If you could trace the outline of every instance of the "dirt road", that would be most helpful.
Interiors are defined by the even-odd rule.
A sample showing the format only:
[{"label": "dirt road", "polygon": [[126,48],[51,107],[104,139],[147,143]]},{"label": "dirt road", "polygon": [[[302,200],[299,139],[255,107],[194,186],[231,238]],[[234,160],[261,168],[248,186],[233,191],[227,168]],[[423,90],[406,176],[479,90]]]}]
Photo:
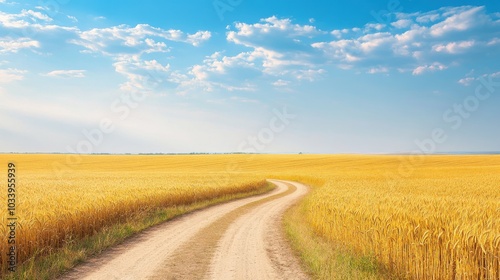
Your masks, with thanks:
[{"label": "dirt road", "polygon": [[189,214],[146,231],[118,246],[113,248],[77,267],[65,275],[60,279],[90,279],[94,280],[129,279],[250,279],[308,279],[284,238],[281,226],[282,215],[285,210],[307,193],[307,187],[299,183],[273,180],[268,180],[278,186],[272,192],[215,206]]}]

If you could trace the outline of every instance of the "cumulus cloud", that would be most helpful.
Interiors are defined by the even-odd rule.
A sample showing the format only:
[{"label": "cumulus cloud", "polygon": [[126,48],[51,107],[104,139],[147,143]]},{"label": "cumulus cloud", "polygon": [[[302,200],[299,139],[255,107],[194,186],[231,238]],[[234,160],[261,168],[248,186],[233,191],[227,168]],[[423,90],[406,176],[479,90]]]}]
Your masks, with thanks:
[{"label": "cumulus cloud", "polygon": [[45,76],[50,77],[65,78],[84,78],[85,76],[85,70],[55,70],[42,75]]},{"label": "cumulus cloud", "polygon": [[[256,81],[263,80],[278,88],[301,82],[313,82],[324,77],[328,68],[333,66],[344,70],[370,74],[398,72],[421,75],[444,70],[459,65],[477,61],[477,54],[483,52],[490,54],[489,60],[500,58],[495,50],[500,43],[500,21],[498,15],[487,13],[485,7],[463,6],[458,7],[446,7],[426,12],[407,13],[397,12],[392,22],[363,24],[342,29],[324,31],[315,26],[314,19],[299,23],[289,18],[268,17],[255,22],[237,22],[227,27],[226,41],[237,48],[209,52],[203,60],[179,70],[168,62],[174,48],[180,44],[190,47],[200,47],[213,36],[209,30],[190,33],[175,29],[164,29],[141,23],[135,26],[121,25],[82,30],[78,28],[56,25],[52,19],[44,13],[44,9],[26,10],[10,14],[0,11],[0,26],[7,30],[36,30],[36,40],[28,37],[0,39],[0,54],[12,54],[26,48],[43,52],[46,44],[69,43],[80,48],[82,53],[109,57],[116,72],[127,79],[120,87],[127,91],[149,90],[158,86],[172,88],[183,94],[189,92],[224,90],[229,91],[256,91]],[[61,69],[45,74],[54,77],[66,77],[85,76],[84,72],[57,72]],[[463,80],[460,84],[466,84],[469,80]]]},{"label": "cumulus cloud", "polygon": [[[446,7],[427,12],[407,13],[396,13],[396,20],[387,24],[369,23],[359,27],[353,27],[326,32],[314,26],[314,22],[299,24],[288,18],[268,17],[254,23],[237,22],[232,26],[228,26],[227,41],[248,49],[233,55],[223,55],[218,51],[200,64],[193,66],[188,74],[192,77],[192,84],[197,81],[209,90],[213,90],[215,85],[209,81],[216,81],[221,84],[231,84],[220,78],[236,75],[233,73],[246,73],[252,77],[260,74],[275,77],[279,80],[314,81],[322,77],[328,65],[334,65],[343,70],[357,69],[370,74],[387,73],[394,69],[404,73],[408,72],[418,75],[445,70],[449,68],[466,62],[483,49],[491,48],[500,42],[500,21],[494,19],[494,15],[487,13],[484,7],[463,6],[459,7]],[[333,39],[324,41],[329,36]],[[233,77],[233,81],[239,80]]]},{"label": "cumulus cloud", "polygon": [[413,75],[420,75],[426,72],[430,72],[441,71],[447,69],[448,67],[440,63],[436,62],[430,65],[424,65],[416,67],[413,71]]},{"label": "cumulus cloud", "polygon": [[53,50],[52,46],[61,46],[67,44],[67,40],[71,38],[76,38],[79,29],[76,27],[69,27],[55,24],[53,19],[43,12],[43,9],[37,9],[41,11],[28,10],[24,9],[17,13],[8,13],[0,11],[0,27],[7,36],[0,39],[0,53],[15,53],[22,49],[30,49],[39,54],[50,54]]},{"label": "cumulus cloud", "polygon": [[165,41],[182,42],[197,46],[211,38],[211,33],[207,31],[200,31],[193,34],[186,34],[179,30],[166,30],[159,28],[153,27],[147,24],[139,24],[134,27],[130,27],[126,25],[122,25],[106,28],[97,28],[86,31],[78,32],[79,39],[71,40],[71,43],[82,46],[89,51],[111,56],[117,54],[130,53],[141,53],[164,52],[170,51]]},{"label": "cumulus cloud", "polygon": [[463,7],[451,9],[443,13],[446,19],[430,27],[430,35],[437,37],[443,36],[455,32],[461,32],[466,31],[478,26],[484,25],[491,22],[491,18],[485,14],[484,7],[483,6],[479,7]]},{"label": "cumulus cloud", "polygon": [[458,83],[463,84],[461,85],[467,86],[471,85],[475,80],[475,78],[471,77],[465,77],[467,78],[463,78],[458,81]]},{"label": "cumulus cloud", "polygon": [[274,16],[269,18],[263,19],[259,22],[254,24],[238,23],[234,25],[235,30],[232,30],[227,33],[227,40],[233,43],[255,49],[264,49],[269,51],[282,52],[297,53],[310,51],[310,45],[304,42],[307,38],[313,38],[318,35],[326,33],[311,25],[306,25],[294,24],[291,19],[279,19]]},{"label": "cumulus cloud", "polygon": [[432,13],[425,13],[420,15],[416,17],[416,22],[421,23],[428,23],[437,21],[441,16],[440,14],[435,12],[430,12]]},{"label": "cumulus cloud", "polygon": [[305,70],[299,70],[293,71],[293,73],[296,79],[300,81],[301,80],[305,80],[311,82],[315,81],[316,80],[324,74],[326,73],[326,70],[322,69],[318,69],[316,70],[312,69],[309,69]]},{"label": "cumulus cloud", "polygon": [[205,58],[202,64],[197,64],[191,67],[185,78],[185,80],[182,85],[184,92],[191,91],[204,91],[211,92],[217,89],[224,89],[230,91],[254,91],[255,87],[250,81],[259,77],[262,73],[251,58],[252,54],[247,52],[232,56],[227,56],[220,52],[217,52]]},{"label": "cumulus cloud", "polygon": [[10,28],[20,28],[27,27],[31,25],[42,26],[41,24],[51,22],[52,18],[43,13],[31,10],[23,10],[17,14],[11,14],[0,11],[0,24],[5,27]]},{"label": "cumulus cloud", "polygon": [[183,85],[213,92],[216,88],[232,91],[255,91],[255,86],[252,81],[262,76],[285,77],[289,79],[307,80],[311,81],[318,77],[324,70],[320,70],[315,66],[319,63],[317,55],[310,54],[316,52],[308,43],[316,36],[329,33],[320,30],[309,24],[304,25],[293,23],[291,19],[281,19],[274,16],[263,19],[253,24],[237,22],[233,26],[229,26],[226,38],[228,42],[247,48],[247,50],[233,55],[227,55],[222,52],[216,52],[204,59],[203,63],[192,66],[188,74],[191,79]]},{"label": "cumulus cloud", "polygon": [[0,54],[3,53],[15,53],[22,49],[40,48],[40,44],[38,41],[27,38],[17,38],[15,39],[8,37],[4,38],[0,38]]},{"label": "cumulus cloud", "polygon": [[452,42],[445,44],[446,45],[442,44],[435,45],[432,47],[434,51],[439,52],[443,52],[453,54],[461,53],[474,46],[475,45],[475,41],[471,40],[467,41],[457,42]]},{"label": "cumulus cloud", "polygon": [[[237,22],[229,29],[226,37],[227,41],[247,48],[249,50],[230,56],[217,52],[205,59],[202,64],[193,66],[190,73],[193,77],[193,83],[197,81],[201,84],[207,86],[206,90],[213,90],[215,84],[240,90],[253,90],[250,79],[261,75],[281,77],[312,81],[325,71],[316,67],[320,62],[316,51],[309,42],[319,35],[329,34],[309,24],[297,24],[286,18],[281,19],[275,16],[263,19],[253,24]],[[217,80],[217,83],[209,83],[209,81]]]},{"label": "cumulus cloud", "polygon": [[123,25],[115,26],[107,28],[96,28],[78,33],[78,39],[70,40],[71,43],[84,47],[84,52],[96,53],[114,58],[114,63],[115,71],[126,77],[127,81],[120,86],[121,90],[132,91],[149,91],[162,86],[169,87],[183,86],[188,83],[189,78],[185,75],[171,70],[169,64],[162,65],[159,61],[144,59],[143,56],[155,53],[166,53],[171,51],[171,47],[166,44],[169,42],[177,42],[189,44],[196,47],[200,45],[211,38],[211,33],[208,31],[201,31],[191,34],[184,33],[183,31],[171,29],[167,30],[151,26],[147,24],[139,24],[134,27]]},{"label": "cumulus cloud", "polygon": [[369,23],[365,25],[365,32],[370,32],[374,30],[379,31],[385,28],[386,26],[385,24],[377,23]]},{"label": "cumulus cloud", "polygon": [[[170,69],[170,65],[153,58],[155,55],[170,52],[172,43],[182,43],[196,47],[209,40],[212,36],[210,31],[200,31],[192,33],[188,33],[175,29],[164,29],[145,24],[139,24],[135,26],[122,25],[84,30],[74,26],[71,27],[55,24],[53,19],[46,14],[47,9],[40,6],[32,10],[25,9],[16,13],[0,12],[0,28],[13,34],[27,34],[22,38],[8,37],[0,39],[0,54],[7,53],[15,53],[22,49],[39,49],[36,53],[51,55],[54,45],[70,45],[82,47],[81,52],[111,57],[116,72],[124,76],[127,80],[120,87],[124,90],[134,91],[139,90],[151,90],[151,88],[172,83],[171,87],[179,86],[188,82],[190,78],[186,75]],[[85,70],[56,70],[42,75],[47,77],[70,78],[85,78]],[[13,80],[22,78],[22,74],[11,69],[7,72],[3,71],[3,80]],[[76,17],[65,15],[65,17],[74,22],[79,22]]]},{"label": "cumulus cloud", "polygon": [[476,53],[482,50],[492,47],[500,42],[500,21],[494,19],[493,14],[487,14],[484,7],[461,6],[463,7],[447,7],[424,13],[397,13],[396,20],[390,24],[396,29],[388,29],[380,24],[365,24],[363,34],[344,32],[338,29],[331,33],[337,39],[329,41],[315,42],[310,45],[323,53],[325,57],[342,69],[351,69],[355,67],[366,68],[368,73],[373,73],[375,68],[381,66],[385,69],[413,68],[415,74],[447,69],[442,65],[454,65],[458,63],[453,55],[462,55],[460,59],[462,64],[469,59],[475,59],[467,53]]},{"label": "cumulus cloud", "polygon": [[410,27],[412,23],[412,21],[407,19],[401,19],[399,20],[391,23],[392,26],[400,29]]},{"label": "cumulus cloud", "polygon": [[478,77],[472,77],[468,76],[471,74],[466,75],[469,77],[465,77],[459,80],[458,83],[464,86],[469,86],[475,82],[481,80],[481,78],[484,79],[500,78],[500,72],[496,72],[492,73],[484,74]]},{"label": "cumulus cloud", "polygon": [[170,64],[163,65],[155,60],[143,60],[136,56],[127,56],[119,59],[113,64],[116,72],[121,74],[127,78],[127,81],[120,86],[121,89],[125,91],[135,92],[140,91],[149,91],[154,88],[158,88],[160,84],[172,81],[169,77],[171,75]]},{"label": "cumulus cloud", "polygon": [[311,25],[307,25],[293,24],[291,19],[283,18],[285,19],[280,19],[274,16],[263,19],[258,23],[252,24],[243,23],[239,22],[235,24],[237,31],[230,31],[227,36],[229,41],[233,41],[252,46],[254,42],[262,40],[273,34],[287,34],[291,36],[307,36],[316,35],[323,32],[320,31],[315,27]]}]

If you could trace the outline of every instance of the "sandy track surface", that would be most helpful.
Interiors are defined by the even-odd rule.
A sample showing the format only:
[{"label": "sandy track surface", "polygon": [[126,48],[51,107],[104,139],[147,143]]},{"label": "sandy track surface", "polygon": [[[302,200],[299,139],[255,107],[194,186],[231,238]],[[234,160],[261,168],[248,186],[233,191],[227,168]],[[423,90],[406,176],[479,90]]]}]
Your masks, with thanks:
[{"label": "sandy track surface", "polygon": [[[294,189],[291,193],[283,197],[258,206],[236,220],[229,228],[221,239],[210,268],[210,279],[308,279],[302,271],[299,264],[285,240],[282,231],[282,215],[294,202],[307,193],[307,188],[301,184],[289,182]],[[271,181],[279,186],[286,183],[278,181]]]},{"label": "sandy track surface", "polygon": [[126,279],[277,279],[309,279],[302,271],[300,265],[285,240],[282,229],[282,216],[285,210],[307,193],[307,187],[298,183],[273,180],[268,180],[278,186],[272,192],[211,207],[188,214],[148,230],[92,259],[77,267],[65,275],[60,279]]}]

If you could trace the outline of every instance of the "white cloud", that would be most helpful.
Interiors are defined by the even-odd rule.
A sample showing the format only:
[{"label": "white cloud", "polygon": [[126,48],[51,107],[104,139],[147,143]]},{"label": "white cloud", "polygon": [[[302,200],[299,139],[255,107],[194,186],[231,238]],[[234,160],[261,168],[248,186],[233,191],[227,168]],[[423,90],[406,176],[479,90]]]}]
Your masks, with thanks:
[{"label": "white cloud", "polygon": [[[382,73],[403,69],[403,73],[411,72],[415,75],[439,71],[464,63],[473,57],[468,53],[477,53],[478,49],[490,47],[498,42],[494,39],[500,37],[499,24],[492,20],[492,14],[488,15],[483,7],[461,6],[463,7],[447,7],[424,13],[419,12],[410,14],[397,13],[397,20],[391,23],[392,29],[381,23],[368,23],[361,28],[357,27],[347,28],[325,32],[312,25],[295,24],[291,19],[273,17],[261,19],[257,24],[239,22],[227,28],[227,41],[249,49],[234,55],[224,55],[218,51],[201,63],[190,68],[189,76],[191,85],[197,84],[209,92],[222,85],[235,85],[238,80],[235,73],[253,73],[258,72],[262,75],[276,77],[275,81],[314,81],[320,78],[329,64],[346,70],[357,69],[369,74]],[[335,40],[321,41],[325,34],[331,34]],[[248,80],[242,79],[240,75],[241,84],[248,84]],[[462,55],[459,61],[454,59],[458,54]],[[476,31],[471,38],[470,30]],[[281,83],[271,82],[275,87]]]},{"label": "white cloud", "polygon": [[379,31],[383,29],[386,25],[385,24],[377,23],[369,23],[365,25],[365,32],[370,32],[374,30]]},{"label": "white cloud", "polygon": [[35,6],[34,8],[38,10],[49,11],[50,9],[48,7],[44,6]]},{"label": "white cloud", "polygon": [[220,52],[216,52],[204,59],[202,64],[193,65],[190,69],[187,76],[180,76],[185,80],[181,83],[184,90],[200,90],[211,92],[217,89],[225,89],[231,91],[255,91],[254,87],[249,81],[261,74],[254,62],[256,58],[249,52],[241,53],[234,56],[225,56]]},{"label": "white cloud", "polygon": [[[459,7],[446,7],[424,13],[396,13],[397,19],[388,25],[373,23],[325,32],[316,27],[313,19],[301,25],[288,18],[268,17],[253,23],[238,22],[227,28],[226,41],[237,46],[229,51],[215,52],[196,64],[179,70],[171,67],[166,53],[171,53],[176,44],[171,42],[183,43],[196,47],[211,39],[212,34],[208,31],[200,31],[190,34],[180,30],[159,28],[144,24],[134,26],[122,25],[84,30],[74,27],[67,27],[53,24],[53,20],[43,13],[43,9],[24,10],[16,14],[0,13],[0,25],[8,30],[17,29],[36,30],[37,40],[26,38],[0,40],[0,53],[14,53],[21,49],[39,49],[44,52],[44,46],[58,44],[52,40],[56,37],[62,43],[70,43],[81,47],[83,53],[99,54],[111,58],[115,71],[125,77],[126,81],[120,85],[123,90],[150,90],[160,85],[185,93],[192,91],[213,91],[219,89],[231,91],[256,91],[254,80],[263,78],[275,87],[284,87],[297,81],[315,81],[323,76],[330,65],[347,70],[355,69],[358,73],[389,73],[393,70],[404,69],[403,73],[411,72],[415,75],[439,71],[473,60],[473,55],[483,50],[491,51],[500,41],[500,23],[493,14],[487,14],[484,7],[463,6]],[[48,76],[81,75],[85,73],[56,73]],[[68,19],[77,20],[68,15]]]},{"label": "white cloud", "polygon": [[193,46],[198,46],[212,37],[210,31],[201,31],[191,34],[184,33],[183,31],[172,29],[168,30],[154,27],[147,24],[139,24],[134,27],[122,25],[105,28],[96,28],[86,31],[78,32],[78,39],[71,40],[70,42],[85,48],[84,52],[96,53],[107,56],[112,57],[115,62],[113,64],[116,72],[124,76],[128,80],[119,87],[126,91],[152,91],[153,89],[160,90],[166,87],[170,88],[185,87],[189,82],[189,76],[171,70],[170,65],[166,64],[165,65],[154,59],[144,59],[143,56],[156,53],[166,53],[172,51],[166,42],[179,42],[189,44]]},{"label": "white cloud", "polygon": [[397,21],[390,24],[393,26],[400,29],[409,27],[412,23],[412,21],[407,19],[401,19]]},{"label": "white cloud", "polygon": [[[285,33],[291,36],[309,36],[324,33],[320,31],[315,27],[311,25],[305,25],[293,24],[290,19],[279,19],[275,16],[263,19],[258,23],[252,24],[241,23],[236,23],[235,26],[238,31],[230,31],[227,36],[229,41],[240,42],[244,44],[243,38],[248,37],[259,34],[263,35],[268,34]],[[252,43],[247,42],[248,46]]]},{"label": "white cloud", "polygon": [[211,32],[207,31],[200,31],[193,34],[189,34],[188,33],[186,42],[188,42],[192,44],[194,46],[198,46],[202,43],[209,40],[211,37]]},{"label": "white cloud", "polygon": [[458,81],[458,83],[463,84],[461,85],[467,86],[471,85],[475,80],[475,78],[471,77],[465,77],[467,78],[463,78]]},{"label": "white cloud", "polygon": [[15,81],[19,81],[24,79],[24,74],[28,73],[26,72],[28,71],[11,68],[7,68],[9,69],[0,69],[0,83],[9,83]]},{"label": "white cloud", "polygon": [[269,18],[261,19],[258,23],[252,24],[238,22],[228,29],[226,41],[248,48],[248,50],[232,55],[224,55],[220,52],[216,52],[204,60],[202,64],[194,65],[188,74],[192,77],[185,85],[202,89],[206,91],[213,91],[219,88],[230,90],[254,91],[255,87],[250,80],[261,76],[265,76],[312,81],[319,76],[324,70],[316,68],[318,56],[310,54],[316,52],[308,42],[316,36],[327,33],[322,31],[311,25],[302,25],[293,23],[291,19],[280,19],[274,16]]},{"label": "white cloud", "polygon": [[340,39],[342,37],[342,33],[341,30],[334,30],[330,32],[332,33],[331,34],[337,38]]},{"label": "white cloud", "polygon": [[42,13],[31,10],[23,10],[18,14],[10,14],[0,11],[0,25],[9,28],[22,28],[27,27],[31,25],[40,25],[40,23],[47,23],[52,21],[52,18]]},{"label": "white cloud", "polygon": [[315,57],[309,54],[315,50],[306,42],[315,36],[326,33],[310,25],[303,25],[295,24],[289,19],[279,19],[275,16],[265,19],[261,19],[259,23],[252,24],[242,23],[236,23],[234,26],[236,30],[227,32],[227,41],[250,48],[250,51],[238,54],[235,58],[239,60],[244,60],[243,65],[248,64],[254,65],[267,75],[280,76],[291,74],[292,69],[312,68],[316,62],[314,61]]},{"label": "white cloud", "polygon": [[390,45],[394,43],[394,38],[390,33],[386,32],[382,33],[378,33],[368,34],[359,38],[358,42],[360,43],[359,47],[363,52],[368,53],[372,52],[377,49],[381,48],[387,45]]},{"label": "white cloud", "polygon": [[[491,14],[487,14],[484,7],[461,6],[463,7],[447,7],[425,13],[397,13],[397,20],[391,24],[395,29],[384,30],[382,25],[373,23],[365,25],[364,34],[354,33],[345,33],[341,30],[335,30],[330,33],[338,39],[325,42],[314,42],[310,45],[323,53],[331,63],[342,69],[351,69],[355,67],[362,67],[364,71],[371,73],[378,67],[401,69],[412,68],[419,74],[427,71],[444,70],[433,63],[438,62],[443,65],[458,65],[475,59],[471,54],[496,45],[500,36],[500,21],[494,21]],[[462,55],[459,62],[449,55],[458,55]],[[415,68],[415,64],[423,66]]]},{"label": "white cloud", "polygon": [[312,82],[316,80],[321,76],[327,72],[323,69],[317,69],[319,70],[313,69],[308,69],[306,70],[298,70],[293,72],[293,73],[297,80],[306,80]]},{"label": "white cloud", "polygon": [[419,66],[412,71],[413,75],[420,75],[426,72],[430,72],[441,71],[447,69],[447,66],[437,62],[434,63],[429,65],[427,65]]},{"label": "white cloud", "polygon": [[366,72],[370,74],[385,73],[389,72],[389,69],[386,67],[373,67],[375,68],[371,68]]},{"label": "white cloud", "polygon": [[85,70],[55,70],[42,75],[45,76],[50,77],[65,78],[84,78],[85,76]]},{"label": "white cloud", "polygon": [[438,13],[433,13],[431,14],[425,14],[416,18],[416,21],[420,23],[426,23],[433,22],[437,21],[440,17],[440,14]]},{"label": "white cloud", "polygon": [[17,38],[15,39],[8,37],[4,38],[0,38],[0,54],[5,53],[15,53],[22,49],[40,48],[40,43],[37,41],[27,38]]},{"label": "white cloud", "polygon": [[[480,80],[479,78],[475,77],[464,77],[458,81],[458,83],[463,85],[464,86],[469,86],[474,82]],[[494,73],[484,74],[480,76],[483,78],[495,78],[500,77],[500,72],[495,72]],[[472,74],[473,72],[472,70],[471,73],[470,73],[465,76],[468,76]]]},{"label": "white cloud", "polygon": [[273,84],[274,86],[279,87],[285,87],[290,85],[292,83],[289,81],[280,79],[276,81]]},{"label": "white cloud", "polygon": [[475,41],[471,40],[470,41],[454,42],[449,43],[445,45],[441,44],[439,45],[435,45],[432,47],[434,51],[439,52],[443,52],[453,54],[461,53],[474,46],[475,45]]},{"label": "white cloud", "polygon": [[372,53],[382,50],[383,51],[390,50],[395,41],[395,39],[390,33],[384,32],[382,33],[377,33],[367,34],[357,38],[358,39],[345,39],[336,41],[316,43],[312,44],[313,47],[324,52],[328,56],[332,59],[345,63],[353,63],[361,60]]},{"label": "white cloud", "polygon": [[500,44],[500,38],[494,38],[490,40],[487,44],[488,46],[492,46],[495,45]]},{"label": "white cloud", "polygon": [[127,82],[123,83],[120,88],[125,91],[129,91],[133,92],[138,91],[150,91],[158,87],[163,83],[172,82],[176,83],[171,78],[172,72],[170,69],[170,65],[163,65],[155,60],[143,60],[136,56],[131,56],[129,57],[123,57],[113,64],[117,73],[121,74],[127,78]]},{"label": "white cloud", "polygon": [[434,25],[430,29],[430,33],[432,36],[439,37],[451,32],[456,32],[465,31],[488,21],[488,17],[484,13],[484,7],[482,6],[480,7],[474,7],[454,13],[457,10],[451,10],[446,14],[451,15],[445,19],[445,20]]},{"label": "white cloud", "polygon": [[139,24],[134,27],[130,27],[126,25],[122,25],[106,28],[96,28],[78,33],[79,38],[70,42],[84,47],[89,51],[111,56],[118,54],[130,54],[160,52],[168,52],[169,49],[164,41],[182,42],[197,46],[211,38],[211,33],[207,31],[199,31],[193,34],[186,34],[179,30],[166,30],[159,28],[153,27],[147,24]]}]

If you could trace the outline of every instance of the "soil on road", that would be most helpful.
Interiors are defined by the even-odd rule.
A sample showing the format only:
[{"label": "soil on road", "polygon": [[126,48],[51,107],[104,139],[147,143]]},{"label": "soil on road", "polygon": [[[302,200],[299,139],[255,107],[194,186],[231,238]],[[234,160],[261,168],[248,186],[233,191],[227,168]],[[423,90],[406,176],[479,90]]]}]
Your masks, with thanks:
[{"label": "soil on road", "polygon": [[302,270],[299,262],[286,242],[282,228],[282,216],[285,211],[307,193],[308,188],[300,183],[274,180],[268,180],[277,186],[275,190],[266,194],[238,200],[197,211],[157,226],[138,235],[77,267],[65,275],[60,279],[101,279],[105,280],[118,279],[209,279],[310,279]]}]

